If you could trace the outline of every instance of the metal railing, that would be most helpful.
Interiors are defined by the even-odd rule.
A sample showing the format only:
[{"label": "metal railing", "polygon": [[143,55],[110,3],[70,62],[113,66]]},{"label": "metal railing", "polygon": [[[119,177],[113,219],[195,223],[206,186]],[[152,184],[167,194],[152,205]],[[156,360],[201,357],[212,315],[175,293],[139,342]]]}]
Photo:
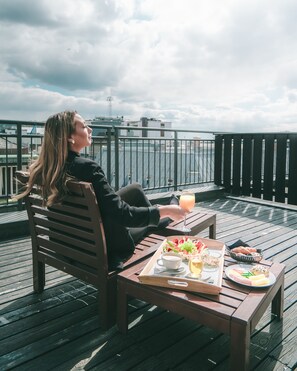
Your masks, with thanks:
[{"label": "metal railing", "polygon": [[[215,133],[207,131],[179,130],[160,128],[138,128],[134,127],[93,125],[93,134],[97,129],[98,135],[93,135],[93,143],[81,155],[94,160],[102,166],[110,183],[116,190],[132,182],[139,182],[148,193],[172,191],[206,183],[214,183],[225,188],[226,192],[236,195],[245,195],[290,204],[297,205],[297,133],[259,133],[255,134],[223,133]],[[15,170],[27,169],[29,162],[37,158],[43,139],[42,131],[45,123],[0,120],[0,170],[0,211],[17,204],[11,200],[11,196],[18,193],[18,184],[15,179]],[[198,138],[201,134],[210,138],[206,139]],[[13,128],[4,132],[4,126]]]},{"label": "metal railing", "polygon": [[[110,183],[116,190],[132,182],[139,182],[148,193],[171,191],[183,188],[188,188],[198,184],[214,182],[214,133],[205,131],[179,130],[160,128],[139,128],[127,126],[110,126],[92,125],[93,132],[98,131],[100,135],[93,135],[93,142],[81,155],[94,160],[101,165]],[[0,131],[6,125],[14,128],[8,132],[0,132],[0,207],[16,206],[15,202],[11,200],[11,196],[18,193],[18,185],[14,175],[16,170],[26,169],[31,161],[37,158],[43,139],[43,134],[38,132],[43,130],[44,123],[0,120]],[[202,134],[210,139],[202,139],[198,137]]]}]

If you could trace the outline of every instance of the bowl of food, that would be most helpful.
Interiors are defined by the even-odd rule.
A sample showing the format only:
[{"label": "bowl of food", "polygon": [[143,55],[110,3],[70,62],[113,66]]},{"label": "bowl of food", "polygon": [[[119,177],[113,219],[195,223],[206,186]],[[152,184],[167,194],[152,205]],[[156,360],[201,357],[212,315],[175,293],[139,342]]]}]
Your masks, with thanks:
[{"label": "bowl of food", "polygon": [[236,246],[238,247],[231,248],[227,248],[227,250],[232,258],[237,261],[249,263],[256,263],[262,260],[263,258],[262,250],[247,246]]},{"label": "bowl of food", "polygon": [[222,254],[214,252],[207,254],[206,254],[203,256],[204,270],[209,271],[215,270],[219,268],[221,255]]},{"label": "bowl of food", "polygon": [[173,252],[180,255],[181,256],[183,260],[188,260],[190,256],[192,256],[200,254],[207,254],[207,247],[201,240],[193,238],[190,238],[185,236],[185,237],[171,239],[167,239],[164,244],[163,247],[163,253],[169,252]]}]

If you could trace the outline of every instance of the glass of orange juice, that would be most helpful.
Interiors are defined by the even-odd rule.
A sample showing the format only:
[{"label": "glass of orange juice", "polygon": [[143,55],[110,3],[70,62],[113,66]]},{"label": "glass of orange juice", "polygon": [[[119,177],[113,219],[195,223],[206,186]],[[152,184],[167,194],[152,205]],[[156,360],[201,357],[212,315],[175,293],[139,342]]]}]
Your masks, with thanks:
[{"label": "glass of orange juice", "polygon": [[[185,190],[186,191],[182,191],[179,201],[179,205],[184,209],[188,211],[190,211],[194,208],[195,204],[195,195],[193,192]],[[185,215],[184,221],[183,232],[187,233],[191,232],[191,229],[187,227],[186,226],[186,217]]]},{"label": "glass of orange juice", "polygon": [[189,259],[189,268],[191,275],[191,277],[196,278],[200,278],[203,268],[203,260],[201,255],[199,253],[198,255],[190,256]]}]

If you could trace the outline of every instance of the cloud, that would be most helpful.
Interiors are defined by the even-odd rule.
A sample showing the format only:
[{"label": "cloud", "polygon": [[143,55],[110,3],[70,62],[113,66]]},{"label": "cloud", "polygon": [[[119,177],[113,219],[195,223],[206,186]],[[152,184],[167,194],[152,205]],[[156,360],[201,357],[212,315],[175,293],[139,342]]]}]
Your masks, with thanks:
[{"label": "cloud", "polygon": [[79,110],[87,118],[108,114],[107,96],[113,95],[112,114],[138,120],[141,116],[160,117],[177,127],[219,131],[229,130],[240,131],[274,131],[285,130],[296,131],[296,104],[297,74],[296,70],[297,48],[297,26],[294,16],[297,10],[296,1],[254,0],[247,2],[235,0],[210,1],[184,0],[66,0],[19,0],[9,1],[0,0],[0,35],[1,49],[0,62],[0,106],[2,118],[42,120],[56,111],[68,108]]}]

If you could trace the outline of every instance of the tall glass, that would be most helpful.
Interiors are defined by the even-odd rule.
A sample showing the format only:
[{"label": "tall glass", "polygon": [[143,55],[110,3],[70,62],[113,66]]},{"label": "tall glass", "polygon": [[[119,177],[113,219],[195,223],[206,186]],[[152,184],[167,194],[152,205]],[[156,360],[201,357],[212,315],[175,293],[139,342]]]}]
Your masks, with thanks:
[{"label": "tall glass", "polygon": [[201,254],[197,254],[199,255],[191,256],[189,258],[189,268],[191,277],[196,278],[200,278],[202,273],[203,267],[203,260]]},{"label": "tall glass", "polygon": [[[189,191],[182,191],[182,193],[179,200],[179,203],[182,208],[188,211],[190,211],[194,208],[195,204],[195,195],[193,192]],[[184,224],[183,229],[182,229],[184,233],[188,233],[191,232],[191,229],[186,226],[186,215],[184,219]]]}]

